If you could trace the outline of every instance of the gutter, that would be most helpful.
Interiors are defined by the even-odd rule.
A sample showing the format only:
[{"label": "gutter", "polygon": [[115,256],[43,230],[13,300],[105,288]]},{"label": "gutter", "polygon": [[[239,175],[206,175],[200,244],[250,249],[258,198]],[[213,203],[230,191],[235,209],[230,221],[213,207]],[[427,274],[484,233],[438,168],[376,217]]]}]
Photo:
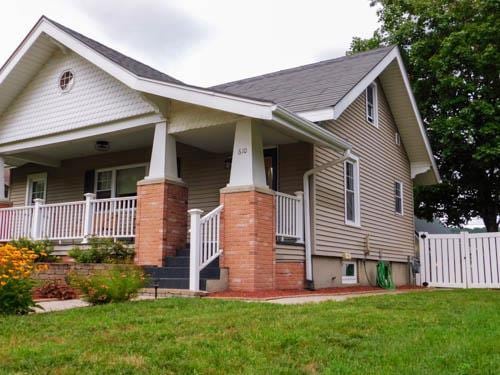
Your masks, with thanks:
[{"label": "gutter", "polygon": [[310,205],[310,186],[309,177],[335,165],[343,162],[351,157],[350,147],[344,151],[344,155],[340,158],[331,161],[309,170],[304,173],[303,178],[304,200],[304,221],[305,229],[304,233],[305,251],[305,258],[306,288],[313,290],[314,288],[313,272],[312,267],[312,249],[311,228]]}]

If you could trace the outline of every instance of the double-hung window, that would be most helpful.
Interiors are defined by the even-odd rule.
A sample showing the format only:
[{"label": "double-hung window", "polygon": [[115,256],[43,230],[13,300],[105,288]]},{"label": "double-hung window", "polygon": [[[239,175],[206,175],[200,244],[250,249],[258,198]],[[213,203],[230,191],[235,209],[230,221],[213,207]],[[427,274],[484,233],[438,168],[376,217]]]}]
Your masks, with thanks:
[{"label": "double-hung window", "polygon": [[374,126],[378,127],[378,107],[377,88],[376,84],[372,82],[366,89],[366,120]]},{"label": "double-hung window", "polygon": [[137,194],[137,182],[141,180],[145,177],[147,170],[147,164],[142,164],[138,165],[126,166],[100,170],[96,170],[95,186],[96,198],[99,199],[134,196]]},{"label": "double-hung window", "polygon": [[346,224],[358,226],[360,225],[360,208],[359,185],[359,162],[357,158],[353,158],[345,161],[344,166],[344,177],[345,199],[345,220]]},{"label": "double-hung window", "polygon": [[395,208],[395,212],[398,214],[403,214],[403,186],[402,182],[395,182],[394,185],[394,190]]}]

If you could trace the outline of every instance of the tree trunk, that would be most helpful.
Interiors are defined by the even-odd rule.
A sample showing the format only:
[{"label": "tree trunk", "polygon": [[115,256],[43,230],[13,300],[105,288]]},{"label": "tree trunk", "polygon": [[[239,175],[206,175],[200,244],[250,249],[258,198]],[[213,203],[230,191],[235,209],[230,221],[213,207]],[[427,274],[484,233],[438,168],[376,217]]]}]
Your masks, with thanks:
[{"label": "tree trunk", "polygon": [[498,232],[498,227],[499,225],[497,219],[497,213],[493,211],[493,212],[490,211],[483,215],[482,218],[486,228],[487,232]]}]

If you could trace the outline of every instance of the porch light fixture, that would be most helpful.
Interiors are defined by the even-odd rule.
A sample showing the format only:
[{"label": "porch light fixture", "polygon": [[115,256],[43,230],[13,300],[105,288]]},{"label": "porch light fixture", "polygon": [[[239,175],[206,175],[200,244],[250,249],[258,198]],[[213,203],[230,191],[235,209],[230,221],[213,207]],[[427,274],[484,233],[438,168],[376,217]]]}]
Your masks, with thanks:
[{"label": "porch light fixture", "polygon": [[225,169],[231,169],[232,162],[232,158],[230,157],[229,157],[224,160],[224,165]]},{"label": "porch light fixture", "polygon": [[95,150],[101,152],[106,152],[110,150],[110,144],[108,141],[100,140],[95,142]]}]

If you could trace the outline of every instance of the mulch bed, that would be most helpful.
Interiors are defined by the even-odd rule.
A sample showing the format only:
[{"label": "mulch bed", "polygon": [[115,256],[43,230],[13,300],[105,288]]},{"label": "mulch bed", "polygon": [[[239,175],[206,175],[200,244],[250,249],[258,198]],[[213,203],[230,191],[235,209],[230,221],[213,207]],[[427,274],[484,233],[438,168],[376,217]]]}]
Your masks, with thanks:
[{"label": "mulch bed", "polygon": [[[236,291],[229,291],[209,293],[205,298],[243,299],[267,300],[288,297],[313,296],[325,295],[346,294],[372,292],[374,293],[387,291],[386,289],[368,286],[353,286],[351,287],[346,287],[326,288],[314,290],[295,289],[289,290],[267,290],[250,292]],[[407,285],[409,286],[400,286],[395,290],[418,290],[423,289],[422,287]]]}]

